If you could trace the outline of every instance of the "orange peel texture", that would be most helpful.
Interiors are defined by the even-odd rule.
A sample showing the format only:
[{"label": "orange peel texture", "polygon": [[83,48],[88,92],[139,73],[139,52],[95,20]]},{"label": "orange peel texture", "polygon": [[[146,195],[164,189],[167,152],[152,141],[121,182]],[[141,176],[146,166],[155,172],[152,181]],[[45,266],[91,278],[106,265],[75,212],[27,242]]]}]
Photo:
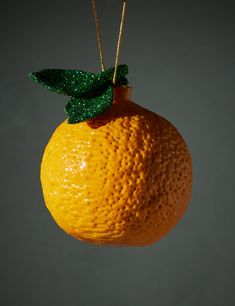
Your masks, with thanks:
[{"label": "orange peel texture", "polygon": [[192,182],[192,166],[190,154],[186,144],[178,131],[170,122],[158,115],[130,101],[130,88],[121,87],[114,90],[114,103],[108,111],[91,120],[75,124],[68,124],[67,119],[54,132],[45,150],[41,166],[41,181],[46,205],[57,224],[70,235],[78,239],[97,244],[125,246],[142,246],[154,243],[171,230],[178,222],[186,210],[191,196]]}]

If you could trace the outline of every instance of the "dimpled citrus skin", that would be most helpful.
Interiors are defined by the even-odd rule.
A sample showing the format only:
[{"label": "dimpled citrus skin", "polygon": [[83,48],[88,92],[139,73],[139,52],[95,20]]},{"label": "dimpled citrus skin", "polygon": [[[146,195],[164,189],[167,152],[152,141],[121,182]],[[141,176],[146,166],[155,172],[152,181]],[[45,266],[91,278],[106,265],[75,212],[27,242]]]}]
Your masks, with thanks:
[{"label": "dimpled citrus skin", "polygon": [[75,238],[98,244],[105,244],[129,246],[144,246],[155,242],[168,232],[177,223],[184,213],[190,199],[192,184],[192,168],[190,154],[184,141],[175,127],[165,119],[127,100],[122,100],[112,106],[110,110],[96,118],[89,121],[76,124],[68,124],[66,120],[56,130],[52,136],[45,150],[41,167],[41,179],[45,201],[48,209],[59,226]]}]

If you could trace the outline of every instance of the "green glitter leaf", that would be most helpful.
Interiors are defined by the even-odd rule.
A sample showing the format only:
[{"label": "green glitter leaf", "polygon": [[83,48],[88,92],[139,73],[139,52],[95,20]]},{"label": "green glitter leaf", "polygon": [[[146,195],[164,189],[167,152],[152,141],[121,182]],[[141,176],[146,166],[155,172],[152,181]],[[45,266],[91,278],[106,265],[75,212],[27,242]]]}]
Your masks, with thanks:
[{"label": "green glitter leaf", "polygon": [[[128,73],[128,66],[126,65],[119,65],[117,69],[116,85],[122,85],[122,80],[125,79],[126,81],[125,77]],[[97,74],[95,75],[99,78],[107,82],[112,82],[114,73],[114,68],[110,68]]]},{"label": "green glitter leaf", "polygon": [[[112,104],[112,83],[114,71],[114,67],[95,74],[79,70],[50,69],[46,69],[38,72],[30,73],[29,77],[49,90],[57,93],[73,97],[66,106],[65,110],[68,116],[68,123],[75,123],[87,120],[95,117],[108,109]],[[128,81],[125,76],[128,74],[128,65],[119,65],[117,69],[116,86],[128,85]]]},{"label": "green glitter leaf", "polygon": [[68,123],[72,124],[88,120],[89,119],[94,118],[98,115],[106,111],[112,104],[112,87],[110,84],[105,91],[100,95],[94,98],[87,99],[85,98],[76,98],[72,97],[72,98],[67,104],[65,108],[65,112],[67,113],[68,117]]},{"label": "green glitter leaf", "polygon": [[49,90],[61,94],[77,97],[86,96],[91,94],[91,91],[95,82],[95,74],[89,72],[85,72],[80,70],[74,70],[52,69],[46,69],[41,71],[29,74],[30,78]]}]

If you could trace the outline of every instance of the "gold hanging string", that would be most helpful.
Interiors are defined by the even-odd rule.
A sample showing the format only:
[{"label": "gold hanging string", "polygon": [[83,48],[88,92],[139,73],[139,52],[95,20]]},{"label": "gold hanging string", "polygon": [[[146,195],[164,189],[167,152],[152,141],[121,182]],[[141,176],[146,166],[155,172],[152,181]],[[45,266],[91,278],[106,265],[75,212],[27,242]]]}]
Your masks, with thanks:
[{"label": "gold hanging string", "polygon": [[[118,63],[119,59],[120,49],[122,38],[123,32],[124,18],[125,20],[126,10],[127,0],[123,0],[123,4],[122,11],[120,26],[116,52],[115,62],[113,80],[113,82],[114,86],[116,82]],[[95,20],[97,36],[99,50],[100,58],[100,62],[102,71],[106,70],[105,69],[103,53],[102,41],[101,37],[101,33],[100,28],[99,21],[96,8],[96,0],[92,0],[93,8],[93,12]]]},{"label": "gold hanging string", "polygon": [[100,59],[101,69],[103,71],[105,70],[104,59],[103,52],[102,41],[100,27],[99,21],[96,8],[96,0],[92,0],[93,10],[94,17],[96,26],[97,37],[99,50]]},{"label": "gold hanging string", "polygon": [[123,2],[122,13],[120,26],[119,33],[118,41],[117,46],[116,52],[115,63],[113,79],[113,84],[115,85],[116,82],[117,72],[118,63],[120,51],[121,42],[122,38],[123,30],[124,21],[126,12],[126,8],[127,0],[124,0]]}]

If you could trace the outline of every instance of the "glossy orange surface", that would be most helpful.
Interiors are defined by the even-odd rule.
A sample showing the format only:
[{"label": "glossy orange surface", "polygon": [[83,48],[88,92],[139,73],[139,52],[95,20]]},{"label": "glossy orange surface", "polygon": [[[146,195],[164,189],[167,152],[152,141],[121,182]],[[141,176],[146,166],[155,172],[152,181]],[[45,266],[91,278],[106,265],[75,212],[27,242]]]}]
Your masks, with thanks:
[{"label": "glossy orange surface", "polygon": [[150,244],[158,240],[175,226],[184,213],[190,199],[192,184],[192,168],[190,155],[187,147],[183,139],[175,127],[165,119],[152,112],[139,106],[129,100],[130,88],[117,88],[114,93],[114,102],[110,110],[96,118],[88,121],[76,124],[68,124],[66,120],[58,127],[52,136],[45,150],[41,167],[41,180],[46,204],[57,224],[69,234],[78,239],[98,244],[104,244],[134,246],[141,246]]}]

